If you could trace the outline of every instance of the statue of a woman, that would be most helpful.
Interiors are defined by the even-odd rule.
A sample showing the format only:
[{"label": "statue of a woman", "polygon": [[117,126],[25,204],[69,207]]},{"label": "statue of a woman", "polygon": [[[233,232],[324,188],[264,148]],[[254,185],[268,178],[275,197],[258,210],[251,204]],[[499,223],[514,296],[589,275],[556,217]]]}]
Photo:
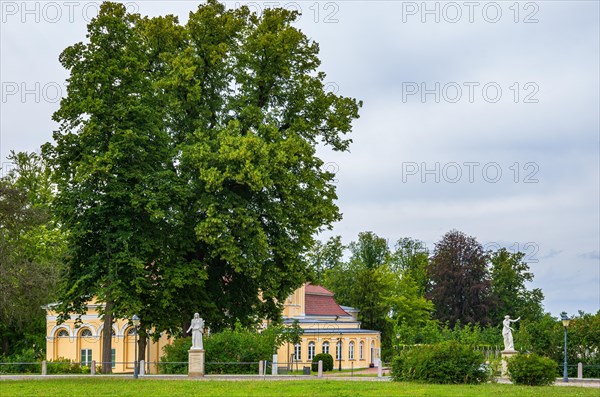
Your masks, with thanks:
[{"label": "statue of a woman", "polygon": [[513,329],[510,327],[510,323],[519,321],[520,317],[516,319],[510,319],[510,315],[506,315],[503,321],[503,328],[502,333],[504,340],[505,351],[514,351],[514,345],[512,333]]},{"label": "statue of a woman", "polygon": [[190,332],[192,329],[192,345],[191,349],[198,349],[203,350],[203,345],[202,336],[204,325],[204,320],[199,317],[199,313],[195,313],[190,326],[186,332]]}]

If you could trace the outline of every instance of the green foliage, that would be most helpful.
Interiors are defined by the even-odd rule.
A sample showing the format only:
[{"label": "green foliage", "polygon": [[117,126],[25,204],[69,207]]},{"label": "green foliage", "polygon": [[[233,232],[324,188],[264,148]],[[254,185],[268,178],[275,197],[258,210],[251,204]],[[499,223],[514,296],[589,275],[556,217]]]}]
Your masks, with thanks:
[{"label": "green foliage", "polygon": [[333,370],[334,362],[333,358],[330,354],[326,353],[320,353],[316,355],[313,358],[311,365],[311,371],[316,372],[318,372],[318,363],[319,361],[323,361],[323,370],[324,372]]},{"label": "green foliage", "polygon": [[525,254],[520,252],[514,253],[510,253],[504,248],[499,250],[490,254],[491,270],[490,268],[491,282],[491,290],[493,295],[496,300],[496,304],[492,312],[492,318],[501,319],[504,315],[511,314],[520,316],[523,320],[528,319],[539,319],[543,314],[542,301],[544,296],[540,289],[527,290],[525,283],[533,281],[533,275],[529,270],[529,266],[523,260]]},{"label": "green foliage", "polygon": [[0,373],[7,374],[14,374],[41,373],[41,362],[35,350],[30,348],[21,351],[10,356],[0,356],[0,362],[7,363],[0,366]]},{"label": "green foliage", "polygon": [[142,328],[174,333],[198,311],[214,331],[233,327],[237,320],[245,326],[280,317],[282,301],[306,280],[309,274],[303,255],[314,242],[314,234],[341,218],[335,199],[334,175],[322,167],[324,162],[316,156],[316,148],[321,142],[335,151],[346,151],[351,141],[345,137],[362,104],[354,99],[325,92],[325,74],[319,70],[318,45],[292,25],[300,14],[282,9],[270,9],[257,16],[244,7],[229,9],[215,0],[210,0],[191,13],[185,25],[172,16],[149,18],[127,13],[125,5],[105,2],[88,26],[87,40],[65,48],[59,59],[69,73],[68,91],[53,119],[61,125],[54,135],[54,143],[44,146],[44,155],[53,167],[58,194],[53,207],[69,233],[68,267],[61,296],[61,319],[84,310],[84,304],[92,295],[106,304],[106,318],[128,318],[135,313],[142,319]]},{"label": "green foliage", "polygon": [[390,345],[389,340],[391,329],[391,324],[388,320],[388,315],[392,309],[392,303],[391,299],[397,291],[398,276],[393,273],[389,263],[390,255],[386,240],[371,232],[359,233],[358,241],[350,243],[351,256],[349,262],[328,270],[325,274],[324,281],[324,286],[334,292],[336,300],[339,304],[350,306],[359,309],[359,318],[363,328],[377,330],[383,333],[382,339],[388,350]]},{"label": "green foliage", "polygon": [[[225,330],[219,333],[213,334],[205,340],[206,358],[206,372],[212,374],[254,374],[258,373],[258,361],[270,359],[276,346],[275,341],[276,336],[273,332],[265,331],[262,333],[241,329],[238,326],[236,330]],[[233,364],[235,363],[248,363],[246,364]]]},{"label": "green foliage", "polygon": [[55,360],[49,360],[47,363],[47,374],[86,374],[90,373],[90,368],[86,366],[82,366],[76,362],[63,357],[59,357]]},{"label": "green foliage", "polygon": [[334,269],[342,265],[344,252],[346,248],[341,241],[341,236],[336,236],[330,238],[327,242],[323,243],[321,241],[317,240],[306,255],[306,258],[311,270],[311,282],[316,285],[323,285],[325,281],[325,273],[327,270]]},{"label": "green foliage", "polygon": [[52,195],[50,185],[49,170],[43,160],[35,153],[11,153],[8,159],[13,162],[14,168],[5,176],[0,179],[0,275],[0,336],[3,354],[10,355],[25,349],[34,348],[40,351],[45,343],[45,311],[40,307],[54,300],[65,247],[65,236],[52,217],[48,207]]},{"label": "green foliage", "polygon": [[392,375],[394,381],[419,381],[429,383],[453,384],[460,383],[478,384],[486,381],[489,375],[484,365],[484,358],[482,354],[476,351],[470,346],[451,341],[432,345],[416,346],[401,353],[394,358],[392,364]]},{"label": "green foliage", "polygon": [[424,295],[428,284],[427,267],[429,263],[429,251],[424,242],[414,239],[405,237],[398,240],[395,245],[395,250],[392,255],[392,264],[395,271],[411,278],[416,284],[420,295]]},{"label": "green foliage", "polygon": [[[600,377],[600,356],[595,352],[600,351],[600,339],[597,331],[600,327],[600,311],[595,314],[580,312],[573,318],[568,328],[568,340],[567,359],[569,364],[584,363],[584,377]],[[564,328],[558,318],[553,317],[549,314],[546,314],[536,321],[524,320],[515,334],[515,346],[521,350],[531,352],[543,356],[548,357],[557,362],[563,362],[563,346]],[[571,365],[568,369],[570,376],[576,376],[576,367]],[[562,371],[557,367],[556,375],[562,375]]]},{"label": "green foliage", "polygon": [[539,356],[534,353],[529,354],[518,354],[508,360],[508,367],[509,377],[513,383],[520,385],[539,386],[549,385],[555,382],[556,376],[557,363],[549,358]]},{"label": "green foliage", "polygon": [[[297,327],[287,328],[279,326],[271,326],[259,333],[254,330],[243,329],[240,323],[237,323],[235,330],[226,330],[216,333],[204,338],[206,373],[213,374],[258,374],[258,360],[270,360],[279,345],[287,341],[294,342],[298,337]],[[191,346],[191,338],[176,338],[172,344],[164,347],[164,354],[161,358],[160,372],[169,374],[178,373],[187,373],[188,352]]]},{"label": "green foliage", "polygon": [[432,344],[443,341],[454,341],[473,346],[487,346],[491,348],[502,346],[502,341],[501,330],[497,327],[482,327],[478,324],[467,324],[463,326],[458,322],[451,328],[448,323],[440,323],[434,320],[429,320],[419,327],[415,327],[410,324],[402,323],[394,328],[397,338],[397,343],[401,345]]},{"label": "green foliage", "polygon": [[159,370],[160,373],[169,374],[186,374],[188,371],[187,363],[189,359],[189,355],[188,352],[192,345],[192,337],[187,337],[185,338],[175,338],[172,343],[163,347],[164,353],[160,359]]}]

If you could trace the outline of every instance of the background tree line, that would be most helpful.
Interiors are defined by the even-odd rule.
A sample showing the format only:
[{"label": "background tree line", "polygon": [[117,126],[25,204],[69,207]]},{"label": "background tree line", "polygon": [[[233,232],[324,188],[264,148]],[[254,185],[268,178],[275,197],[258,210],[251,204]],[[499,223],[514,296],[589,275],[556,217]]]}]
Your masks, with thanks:
[{"label": "background tree line", "polygon": [[[330,238],[327,242],[317,242],[306,257],[312,269],[312,281],[323,285],[335,293],[338,303],[360,309],[359,318],[364,328],[381,331],[384,358],[389,359],[397,346],[439,342],[445,340],[456,340],[473,345],[497,346],[502,350],[501,321],[505,314],[522,317],[516,325],[515,342],[518,349],[536,352],[559,360],[562,349],[561,329],[559,321],[543,311],[543,294],[540,289],[527,287],[534,278],[521,252],[512,253],[503,248],[487,252],[476,239],[456,230],[451,230],[443,236],[431,253],[423,242],[412,238],[401,238],[391,247],[387,240],[371,232],[360,233],[357,240],[344,247],[339,236]],[[572,351],[588,348],[588,353],[600,348],[597,338],[592,337],[586,331],[600,316],[580,313],[571,332],[583,335],[574,338],[582,343]]]}]

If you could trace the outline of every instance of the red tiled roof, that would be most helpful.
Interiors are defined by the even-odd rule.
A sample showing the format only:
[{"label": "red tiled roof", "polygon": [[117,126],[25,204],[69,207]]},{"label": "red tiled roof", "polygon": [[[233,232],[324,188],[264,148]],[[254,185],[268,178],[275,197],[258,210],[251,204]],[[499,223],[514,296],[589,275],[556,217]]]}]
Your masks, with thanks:
[{"label": "red tiled roof", "polygon": [[321,295],[334,296],[334,293],[327,289],[319,285],[306,284],[305,289],[305,294],[316,294]]},{"label": "red tiled roof", "polygon": [[349,314],[342,309],[336,302],[333,297],[333,293],[322,286],[307,284],[305,288],[305,311],[306,315],[344,316],[349,316]]}]

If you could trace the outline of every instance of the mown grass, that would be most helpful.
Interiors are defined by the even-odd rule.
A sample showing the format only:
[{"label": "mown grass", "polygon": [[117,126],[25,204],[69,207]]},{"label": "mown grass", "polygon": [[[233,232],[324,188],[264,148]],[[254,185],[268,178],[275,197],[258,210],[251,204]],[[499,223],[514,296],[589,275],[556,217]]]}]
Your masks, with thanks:
[{"label": "mown grass", "polygon": [[489,396],[500,397],[504,396],[559,397],[581,396],[598,397],[600,393],[599,388],[567,387],[558,386],[542,387],[529,387],[501,384],[467,385],[429,385],[412,383],[324,380],[288,381],[238,381],[204,380],[126,379],[104,378],[94,378],[11,380],[0,381],[0,393],[1,397],[16,396],[74,396],[78,395],[103,396],[189,396],[193,395],[208,396],[297,396],[305,397],[318,396],[354,397],[359,396],[427,396],[472,397]]}]

